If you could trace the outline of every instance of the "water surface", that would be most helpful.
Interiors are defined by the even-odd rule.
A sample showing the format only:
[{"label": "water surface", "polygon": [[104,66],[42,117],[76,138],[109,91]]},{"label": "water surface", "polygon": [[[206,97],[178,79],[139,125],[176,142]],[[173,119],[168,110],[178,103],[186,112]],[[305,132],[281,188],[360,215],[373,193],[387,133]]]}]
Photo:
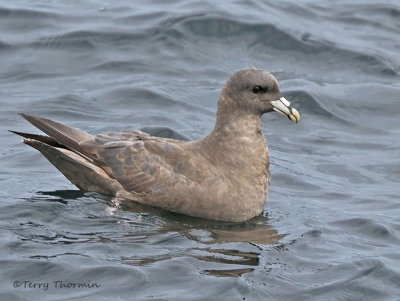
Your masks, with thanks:
[{"label": "water surface", "polygon": [[[215,299],[236,300],[294,299],[367,300],[398,299],[400,289],[400,162],[400,83],[400,4],[396,1],[240,1],[78,1],[0,1],[0,217],[0,299],[24,299],[58,300],[75,298],[103,300],[116,295],[122,299],[191,300]],[[225,81],[234,71],[249,66],[265,68],[277,76],[284,94],[301,113],[301,122],[295,125],[275,112],[262,116],[264,132],[270,148],[272,181],[270,194],[263,215],[242,224],[221,223],[196,219],[134,204],[118,207],[111,198],[97,194],[80,192],[36,151],[22,144],[20,139],[6,130],[32,131],[33,127],[15,114],[22,111],[50,118],[93,133],[128,128],[167,127],[190,139],[200,139],[213,128],[218,96]],[[59,287],[52,281],[67,283],[87,283],[85,288]],[[49,283],[47,289],[39,283]]]}]

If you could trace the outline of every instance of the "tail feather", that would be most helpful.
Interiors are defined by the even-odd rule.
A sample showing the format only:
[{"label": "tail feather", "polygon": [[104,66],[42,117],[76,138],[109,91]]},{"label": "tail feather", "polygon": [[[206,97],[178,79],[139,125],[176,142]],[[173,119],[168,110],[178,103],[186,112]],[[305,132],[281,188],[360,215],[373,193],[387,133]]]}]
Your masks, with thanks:
[{"label": "tail feather", "polygon": [[10,130],[8,131],[18,135],[28,139],[32,139],[37,140],[49,145],[56,147],[64,148],[64,146],[63,146],[57,142],[54,138],[47,136],[34,134],[26,133]]},{"label": "tail feather", "polygon": [[94,138],[93,136],[77,129],[66,126],[48,119],[32,116],[24,113],[20,113],[21,116],[49,136],[13,131],[9,131],[25,138],[23,142],[39,151],[69,180],[80,189],[88,191],[94,191],[106,194],[116,195],[124,191],[121,185],[93,161],[86,153],[80,145],[80,142]]},{"label": "tail feather", "polygon": [[48,135],[58,143],[76,152],[86,155],[83,149],[80,147],[79,142],[89,139],[93,138],[93,136],[89,134],[74,128],[69,127],[45,118],[33,116],[25,113],[19,113],[21,116],[33,125]]},{"label": "tail feather", "polygon": [[79,188],[86,191],[94,191],[106,194],[115,195],[118,191],[122,190],[122,186],[114,179],[111,178],[105,171],[88,161],[83,157],[67,149],[56,147],[35,139],[27,138],[29,139],[24,139],[24,143],[38,150],[72,183]]}]

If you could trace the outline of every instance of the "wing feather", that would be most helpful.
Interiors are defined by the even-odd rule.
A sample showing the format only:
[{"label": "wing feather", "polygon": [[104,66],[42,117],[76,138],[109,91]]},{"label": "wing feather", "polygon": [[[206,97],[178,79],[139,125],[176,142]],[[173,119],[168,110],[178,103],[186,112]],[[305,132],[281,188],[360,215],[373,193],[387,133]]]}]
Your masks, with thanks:
[{"label": "wing feather", "polygon": [[178,172],[179,162],[184,160],[184,151],[181,145],[181,141],[169,139],[153,137],[140,131],[123,131],[121,132],[109,132],[100,134],[91,139],[81,142],[80,146],[98,162],[101,162],[105,170],[123,186],[125,190],[138,193],[150,193],[170,189],[179,183],[182,184],[188,184],[192,181],[183,174]]}]

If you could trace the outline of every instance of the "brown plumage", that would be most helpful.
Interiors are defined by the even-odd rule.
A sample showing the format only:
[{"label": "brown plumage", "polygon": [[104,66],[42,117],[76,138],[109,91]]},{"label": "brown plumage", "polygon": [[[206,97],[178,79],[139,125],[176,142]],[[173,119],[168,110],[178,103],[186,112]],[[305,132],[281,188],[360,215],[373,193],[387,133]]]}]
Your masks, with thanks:
[{"label": "brown plumage", "polygon": [[120,132],[108,132],[97,135],[92,135],[47,119],[26,114],[20,115],[49,136],[45,136],[16,132],[15,133],[24,137],[24,142],[38,150],[75,185],[81,189],[114,195],[121,200],[130,200],[193,216],[224,221],[243,221],[258,215],[262,212],[268,193],[270,176],[268,148],[262,131],[261,114],[274,110],[286,115],[290,119],[297,122],[300,116],[281,95],[276,79],[268,72],[257,69],[245,69],[235,73],[227,82],[222,91],[218,104],[217,118],[215,127],[209,135],[197,141],[184,141],[150,136],[144,132],[133,130],[124,130]]}]

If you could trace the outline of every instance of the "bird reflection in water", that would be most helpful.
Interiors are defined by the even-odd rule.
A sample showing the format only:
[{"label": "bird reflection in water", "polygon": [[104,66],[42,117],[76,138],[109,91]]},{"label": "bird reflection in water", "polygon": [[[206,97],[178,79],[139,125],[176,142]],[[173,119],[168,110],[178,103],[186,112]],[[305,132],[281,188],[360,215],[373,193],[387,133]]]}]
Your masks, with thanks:
[{"label": "bird reflection in water", "polygon": [[[135,202],[126,202],[120,203],[117,199],[94,193],[85,193],[75,190],[52,191],[40,192],[41,195],[47,195],[46,200],[59,202],[65,204],[76,201],[80,202],[91,198],[95,199],[95,203],[100,201],[106,204],[106,217],[103,211],[99,213],[98,218],[91,212],[90,220],[97,219],[101,224],[101,219],[116,218],[122,224],[128,227],[126,232],[118,231],[119,235],[115,236],[115,229],[110,229],[110,236],[105,233],[103,229],[99,229],[101,236],[95,237],[97,233],[79,233],[79,237],[90,236],[91,241],[98,241],[118,244],[123,243],[144,244],[148,246],[154,243],[157,247],[155,253],[147,252],[139,254],[133,250],[134,255],[130,256],[114,254],[113,260],[119,261],[125,264],[140,266],[147,266],[154,263],[172,259],[189,257],[196,259],[194,265],[201,273],[221,277],[238,277],[245,273],[249,273],[260,266],[260,251],[267,245],[276,245],[286,234],[280,234],[268,224],[268,219],[266,215],[261,215],[243,223],[237,223],[221,222],[195,218],[173,213],[162,209],[143,205]],[[191,241],[192,243],[179,241],[179,236]]]},{"label": "bird reflection in water", "polygon": [[213,221],[195,218],[173,213],[157,208],[144,206],[135,202],[119,204],[117,199],[111,201],[115,205],[112,210],[120,209],[146,215],[153,214],[160,216],[164,220],[164,224],[159,228],[158,232],[165,234],[173,232],[178,233],[188,239],[205,246],[187,249],[181,252],[146,258],[125,258],[125,262],[137,265],[144,265],[159,261],[169,259],[181,255],[190,256],[201,261],[201,265],[202,273],[222,277],[237,277],[252,271],[259,266],[259,251],[263,245],[272,245],[276,243],[286,235],[280,234],[268,224],[268,218],[264,214],[243,223],[234,223]]}]

